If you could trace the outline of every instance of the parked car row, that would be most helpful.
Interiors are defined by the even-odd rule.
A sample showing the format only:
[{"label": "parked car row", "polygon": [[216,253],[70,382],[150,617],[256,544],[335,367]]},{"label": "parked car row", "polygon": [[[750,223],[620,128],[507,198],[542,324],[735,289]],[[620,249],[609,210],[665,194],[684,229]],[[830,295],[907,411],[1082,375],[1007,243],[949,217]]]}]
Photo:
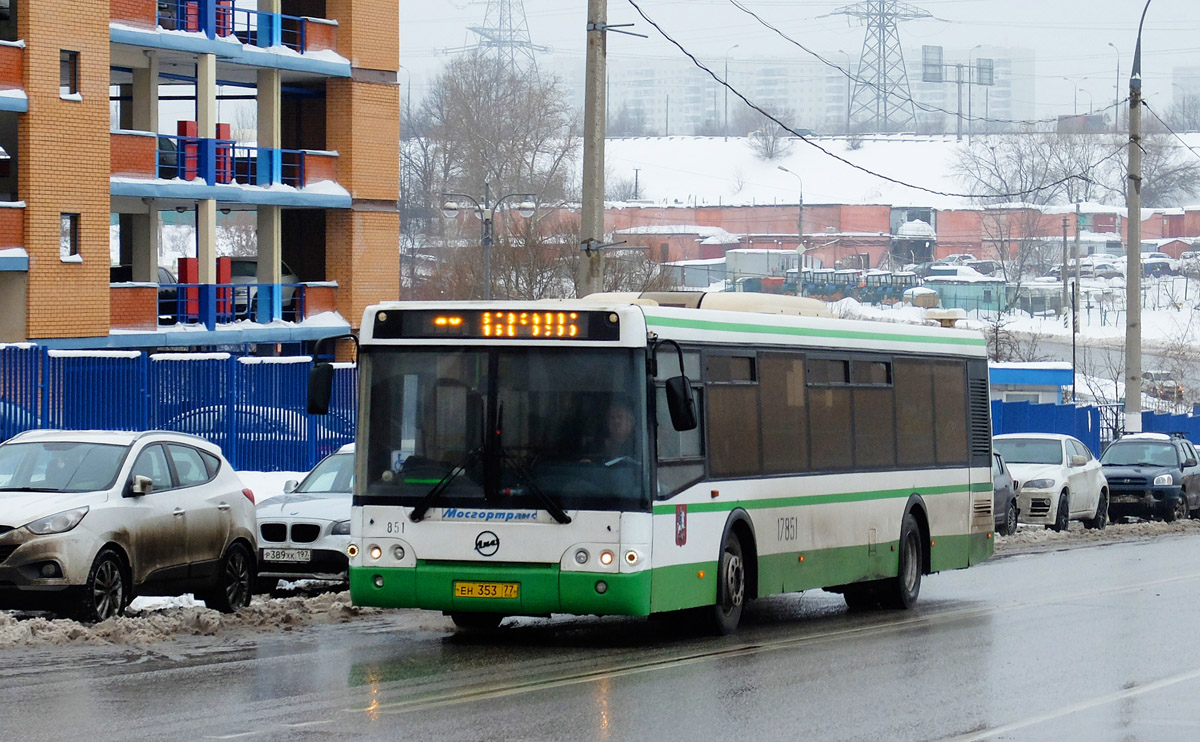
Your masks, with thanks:
[{"label": "parked car row", "polygon": [[1014,532],[1018,523],[1039,524],[1059,532],[1067,529],[1071,520],[1080,520],[1088,529],[1103,529],[1110,520],[1130,516],[1144,519],[1159,518],[1169,521],[1200,517],[1200,457],[1193,444],[1180,434],[1147,433],[1125,434],[1110,444],[1097,460],[1079,439],[1061,434],[1017,433],[996,436],[993,440],[994,455],[993,470],[995,529],[1003,536]]},{"label": "parked car row", "polygon": [[279,578],[346,580],[351,500],[354,475],[352,443],[325,458],[300,482],[287,482],[284,494],[255,505],[254,494],[246,487],[216,445],[194,435],[161,431],[143,432],[32,430],[0,443],[0,608],[43,609],[95,622],[122,614],[135,596],[194,594],[211,608],[231,613],[248,604],[255,589],[271,589]]}]

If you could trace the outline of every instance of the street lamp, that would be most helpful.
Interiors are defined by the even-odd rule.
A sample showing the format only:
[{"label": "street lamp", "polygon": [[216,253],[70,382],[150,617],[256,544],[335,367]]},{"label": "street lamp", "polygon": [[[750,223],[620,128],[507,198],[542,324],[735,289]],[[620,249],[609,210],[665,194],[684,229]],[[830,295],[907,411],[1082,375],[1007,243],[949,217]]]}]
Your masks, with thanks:
[{"label": "street lamp", "polygon": [[1108,46],[1112,47],[1116,53],[1117,58],[1116,71],[1116,82],[1114,96],[1114,106],[1113,110],[1114,124],[1114,133],[1119,132],[1119,108],[1120,100],[1119,96],[1120,90],[1120,50],[1114,43],[1108,42]]},{"label": "street lamp", "polygon": [[[525,193],[511,193],[498,198],[493,204],[490,200],[490,184],[485,183],[484,195],[482,204],[476,199],[466,194],[450,193],[441,193],[443,197],[449,199],[464,199],[474,205],[476,212],[480,215],[481,225],[481,243],[483,248],[485,261],[485,283],[484,300],[492,300],[491,263],[491,250],[493,243],[493,225],[495,212],[506,199],[519,197],[525,199],[516,206],[522,217],[529,218],[535,214],[536,207],[532,200],[536,196]],[[460,207],[455,201],[447,200],[442,207],[442,214],[447,218],[453,218],[457,216]]]},{"label": "street lamp", "polygon": [[975,83],[974,79],[975,75],[972,56],[974,51],[982,48],[983,44],[978,44],[970,49],[968,55],[968,143],[973,135],[973,90]]},{"label": "street lamp", "polygon": [[[1078,101],[1079,83],[1069,77],[1063,76],[1061,78],[1071,83],[1074,87],[1074,115],[1078,116]],[[1088,79],[1086,78],[1081,78],[1081,81]]]},{"label": "street lamp", "polygon": [[1144,22],[1151,0],[1147,0],[1139,24],[1130,77],[1128,168],[1127,193],[1127,243],[1125,377],[1124,421],[1126,432],[1142,433],[1142,386],[1141,382],[1142,362],[1141,346],[1142,340],[1140,293],[1141,243],[1142,136],[1141,127],[1142,86],[1141,71],[1141,39]]},{"label": "street lamp", "polygon": [[839,49],[838,52],[846,56],[847,60],[846,71],[847,84],[846,95],[846,106],[845,135],[849,137],[851,126],[851,110],[852,96],[851,83],[854,79],[855,75],[852,71],[852,57],[850,53]]},{"label": "street lamp", "polygon": [[723,127],[724,131],[724,141],[728,141],[728,100],[729,82],[728,71],[729,53],[734,49],[738,48],[741,44],[734,44],[726,50],[724,61],[724,74],[723,78],[724,82],[724,123]]},{"label": "street lamp", "polygon": [[804,267],[804,256],[806,251],[803,239],[803,180],[801,176],[782,165],[778,165],[777,169],[796,177],[800,184],[799,199],[797,217],[797,231],[798,241],[797,250],[798,258],[796,292],[797,296],[801,295],[801,273]]}]

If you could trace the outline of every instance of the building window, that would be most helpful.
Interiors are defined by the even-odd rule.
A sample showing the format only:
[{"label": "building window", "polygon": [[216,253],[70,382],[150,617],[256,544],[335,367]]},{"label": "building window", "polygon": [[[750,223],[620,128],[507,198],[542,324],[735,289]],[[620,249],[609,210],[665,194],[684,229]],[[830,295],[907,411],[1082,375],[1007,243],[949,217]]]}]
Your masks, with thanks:
[{"label": "building window", "polygon": [[79,213],[62,213],[61,217],[60,238],[60,259],[65,262],[81,262],[82,258],[79,251]]},{"label": "building window", "polygon": [[79,92],[79,52],[62,50],[60,54],[60,96],[77,96]]}]

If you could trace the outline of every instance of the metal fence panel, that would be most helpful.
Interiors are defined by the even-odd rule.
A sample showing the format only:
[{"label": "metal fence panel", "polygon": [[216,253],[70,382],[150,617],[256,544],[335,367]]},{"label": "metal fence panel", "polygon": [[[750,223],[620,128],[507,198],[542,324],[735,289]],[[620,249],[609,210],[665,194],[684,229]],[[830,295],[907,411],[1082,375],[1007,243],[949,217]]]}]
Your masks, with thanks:
[{"label": "metal fence panel", "polygon": [[329,450],[318,448],[318,437],[329,438],[317,416],[308,415],[306,409],[307,373],[312,361],[307,357],[274,358],[247,357],[238,359],[236,370],[239,401],[233,407],[235,420],[235,440],[232,450],[241,468],[259,471],[305,471]]},{"label": "metal fence panel", "polygon": [[1074,436],[1087,446],[1095,455],[1099,455],[1101,447],[1101,422],[1100,409],[1093,407],[1077,407],[1073,405],[1045,404],[1036,404],[1028,402],[1005,402],[996,399],[992,403],[993,435],[1009,433],[1054,433]]},{"label": "metal fence panel", "polygon": [[144,354],[136,351],[79,351],[51,350],[46,354],[44,377],[47,401],[44,410],[42,427],[79,430],[90,429],[135,431],[146,429],[148,422],[148,392],[146,381]]},{"label": "metal fence panel", "polygon": [[22,431],[41,427],[41,371],[45,350],[30,344],[0,344],[0,441],[6,440]]}]

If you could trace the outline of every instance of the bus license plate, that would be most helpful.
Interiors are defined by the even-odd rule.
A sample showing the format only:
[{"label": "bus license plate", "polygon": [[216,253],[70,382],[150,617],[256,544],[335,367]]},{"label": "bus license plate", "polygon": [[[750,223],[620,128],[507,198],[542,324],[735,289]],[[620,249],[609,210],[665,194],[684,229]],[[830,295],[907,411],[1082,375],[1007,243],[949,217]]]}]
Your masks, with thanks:
[{"label": "bus license plate", "polygon": [[469,582],[454,582],[454,597],[459,598],[480,598],[517,599],[519,595],[519,583]]},{"label": "bus license plate", "polygon": [[262,557],[263,561],[278,562],[307,563],[311,560],[311,549],[262,549]]}]

